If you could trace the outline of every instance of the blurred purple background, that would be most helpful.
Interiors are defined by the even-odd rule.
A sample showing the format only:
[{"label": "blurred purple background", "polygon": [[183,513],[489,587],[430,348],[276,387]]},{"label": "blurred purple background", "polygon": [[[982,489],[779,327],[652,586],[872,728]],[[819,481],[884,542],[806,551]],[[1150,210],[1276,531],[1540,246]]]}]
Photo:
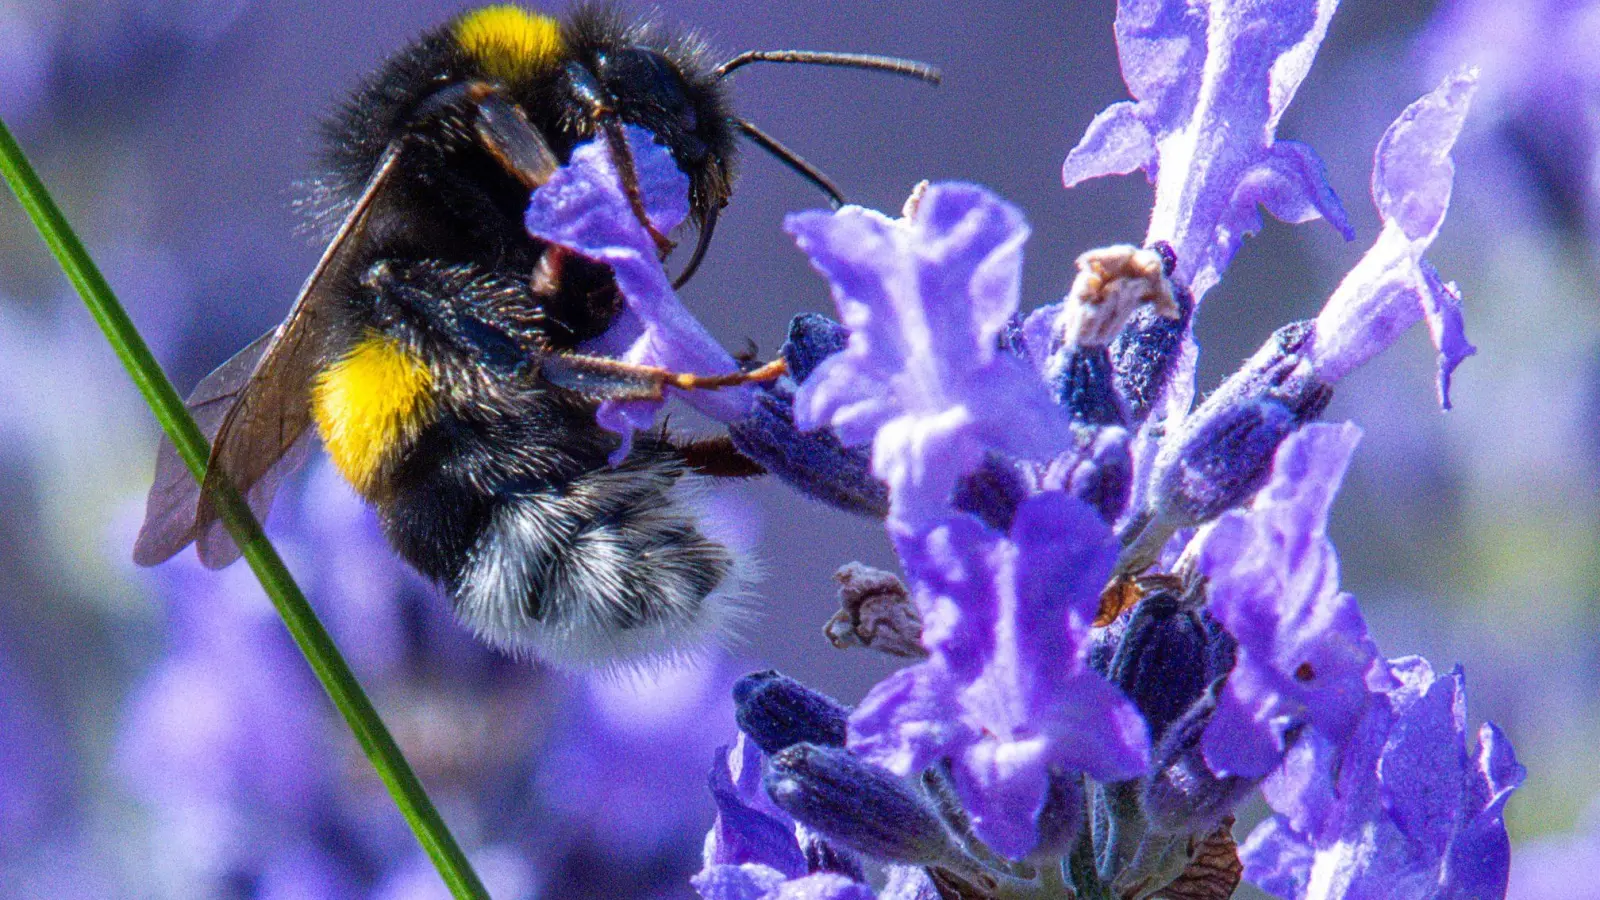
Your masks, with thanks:
[{"label": "blurred purple background", "polygon": [[[1427,337],[1417,332],[1343,385],[1327,418],[1352,418],[1367,431],[1334,518],[1345,586],[1360,598],[1384,652],[1466,663],[1474,713],[1505,727],[1531,775],[1507,811],[1514,839],[1567,831],[1600,788],[1600,404],[1595,153],[1600,126],[1600,39],[1600,3],[1466,0],[1443,4],[1346,0],[1280,135],[1316,146],[1359,231],[1348,246],[1326,225],[1270,225],[1244,249],[1200,319],[1202,389],[1212,386],[1280,322],[1311,315],[1377,232],[1366,189],[1374,141],[1399,110],[1463,60],[1484,64],[1484,86],[1459,152],[1455,208],[1430,258],[1463,289],[1476,356],[1459,370],[1454,412],[1436,411]],[[187,559],[141,574],[125,562],[154,457],[155,426],[9,195],[0,201],[0,895],[442,897],[386,802],[242,568],[211,576]],[[448,621],[443,601],[396,566],[363,511],[321,466],[274,517],[293,565],[500,896],[685,896],[711,806],[700,785],[714,746],[733,736],[725,686],[738,672],[773,666],[850,701],[892,667],[862,651],[837,652],[821,636],[841,563],[891,564],[880,526],[814,505],[772,483],[730,488],[725,506],[761,534],[760,618],[727,659],[637,685],[556,673],[494,657]],[[320,249],[296,234],[295,180],[310,174],[317,119],[384,56],[464,4],[262,0],[0,0],[0,108],[181,389],[279,319]],[[1096,111],[1123,97],[1111,33],[1114,4],[855,2],[663,2],[662,19],[700,30],[720,52],[788,47],[887,52],[942,65],[942,88],[863,73],[773,66],[740,72],[737,109],[828,171],[856,203],[893,210],[922,178],[981,181],[1025,209],[1031,224],[1024,303],[1057,300],[1082,249],[1142,236],[1150,193],[1140,178],[1101,180],[1064,192],[1058,166]],[[728,346],[775,351],[791,314],[830,309],[823,285],[779,228],[784,212],[822,205],[820,196],[765,156],[746,153],[738,191],[686,301]]]}]

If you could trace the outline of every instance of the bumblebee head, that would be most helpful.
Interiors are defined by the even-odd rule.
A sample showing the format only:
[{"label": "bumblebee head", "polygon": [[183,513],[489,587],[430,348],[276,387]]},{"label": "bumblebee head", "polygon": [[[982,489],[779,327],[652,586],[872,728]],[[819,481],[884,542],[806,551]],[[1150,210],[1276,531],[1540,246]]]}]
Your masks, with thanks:
[{"label": "bumblebee head", "polygon": [[[748,140],[823,190],[837,207],[844,197],[823,174],[729,108],[729,74],[756,61],[870,68],[936,82],[938,72],[923,64],[862,54],[754,50],[714,65],[697,36],[671,33],[653,22],[627,19],[602,6],[584,2],[559,19],[504,3],[466,12],[397,53],[358,89],[328,127],[328,174],[317,182],[310,207],[331,227],[351,209],[386,152],[398,142],[408,148],[395,205],[408,219],[379,210],[388,227],[374,227],[390,256],[424,256],[532,268],[540,253],[521,229],[534,173],[567,161],[576,145],[603,136],[615,153],[626,153],[621,125],[635,125],[652,132],[690,181],[690,217],[699,227],[699,242],[677,282],[686,281],[703,255],[721,208],[728,202],[738,140]],[[486,119],[504,124],[509,112],[538,134],[538,140],[486,146],[481,132]],[[486,117],[475,104],[492,95],[501,108]],[[618,159],[619,174],[637,191],[627,159]],[[656,234],[664,253],[672,244]]]},{"label": "bumblebee head", "polygon": [[577,6],[563,21],[513,5],[500,3],[464,13],[443,30],[462,58],[460,77],[486,80],[500,86],[521,107],[563,161],[576,144],[595,137],[607,118],[648,129],[670,152],[691,183],[691,215],[700,223],[728,199],[735,140],[725,98],[726,92],[697,37],[667,34],[654,24],[624,19],[609,9],[589,4]]}]

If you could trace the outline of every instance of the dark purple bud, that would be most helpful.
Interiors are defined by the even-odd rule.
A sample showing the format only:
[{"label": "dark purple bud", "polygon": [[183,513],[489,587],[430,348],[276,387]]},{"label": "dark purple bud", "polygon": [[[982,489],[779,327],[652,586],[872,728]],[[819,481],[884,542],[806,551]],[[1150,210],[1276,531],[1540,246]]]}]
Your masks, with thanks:
[{"label": "dark purple bud", "polygon": [[1280,328],[1266,344],[1183,422],[1182,430],[1165,440],[1154,463],[1149,521],[1125,551],[1118,565],[1118,575],[1136,573],[1154,562],[1168,537],[1178,529],[1201,524],[1245,503],[1266,483],[1278,445],[1303,425],[1316,419],[1331,400],[1332,388],[1317,377],[1301,354],[1313,332],[1311,322],[1299,322]]},{"label": "dark purple bud", "polygon": [[750,413],[729,425],[729,435],[739,451],[794,488],[811,497],[845,511],[881,518],[888,512],[887,488],[872,475],[868,447],[845,447],[831,429],[803,432],[795,426],[793,402],[797,385],[806,379],[819,363],[843,348],[849,333],[843,326],[815,313],[794,317],[782,353],[790,372],[757,392]]},{"label": "dark purple bud", "polygon": [[904,583],[895,574],[853,562],[841,567],[834,576],[839,583],[839,610],[826,625],[825,633],[835,647],[863,646],[892,656],[914,659],[926,658],[928,653],[921,643],[922,619]]},{"label": "dark purple bud", "polygon": [[739,679],[732,688],[737,726],[769,755],[799,743],[839,747],[845,744],[849,710],[829,697],[775,671],[770,670],[747,675]]},{"label": "dark purple bud", "polygon": [[1209,681],[1207,659],[1211,638],[1202,619],[1205,611],[1188,608],[1176,590],[1159,588],[1144,596],[1133,610],[1103,674],[1133,700],[1147,722],[1153,742],[1158,742],[1170,724],[1184,714],[1201,695]]},{"label": "dark purple bud", "polygon": [[729,434],[737,450],[791,487],[812,498],[847,512],[879,518],[888,515],[887,489],[870,474],[870,453],[864,448],[845,448],[830,429],[802,433],[793,423],[793,383],[786,377],[758,392],[749,414],[729,425]]},{"label": "dark purple bud", "polygon": [[787,364],[789,373],[796,382],[804,382],[822,361],[844,349],[849,337],[849,329],[825,316],[813,313],[804,313],[794,317],[790,324],[788,337],[780,352]]},{"label": "dark purple bud", "polygon": [[1109,347],[1114,371],[1114,384],[1126,411],[1129,425],[1135,428],[1146,420],[1165,390],[1179,356],[1193,312],[1193,299],[1188,290],[1175,285],[1174,298],[1180,314],[1177,319],[1166,318],[1154,307],[1146,306],[1135,312],[1127,325]]},{"label": "dark purple bud", "polygon": [[843,748],[798,743],[772,757],[764,779],[765,788],[775,804],[802,823],[834,842],[873,858],[893,862],[935,864],[963,856],[927,798],[889,771],[865,762]]},{"label": "dark purple bud", "polygon": [[1031,493],[1026,479],[1015,463],[998,454],[989,453],[978,467],[960,480],[951,498],[954,508],[975,516],[1000,534],[1008,532],[1017,507]]},{"label": "dark purple bud", "polygon": [[1116,388],[1113,364],[1106,345],[1067,345],[1060,350],[1061,359],[1052,363],[1050,386],[1056,402],[1068,410],[1074,422],[1094,426],[1125,425],[1127,417]]},{"label": "dark purple bud", "polygon": [[1213,831],[1256,787],[1258,780],[1236,776],[1218,777],[1206,764],[1201,747],[1201,738],[1216,709],[1217,697],[1226,680],[1218,677],[1167,731],[1156,745],[1152,759],[1152,773],[1146,780],[1143,801],[1144,810],[1152,828],[1165,833],[1205,834]]},{"label": "dark purple bud", "polygon": [[1031,855],[1034,859],[1045,860],[1058,859],[1071,851],[1085,822],[1085,800],[1081,775],[1051,768],[1046,796],[1037,818],[1039,841]]},{"label": "dark purple bud", "polygon": [[1026,318],[1019,313],[1013,313],[1002,328],[996,339],[999,350],[1025,360],[1030,357],[1030,349],[1024,325]]}]

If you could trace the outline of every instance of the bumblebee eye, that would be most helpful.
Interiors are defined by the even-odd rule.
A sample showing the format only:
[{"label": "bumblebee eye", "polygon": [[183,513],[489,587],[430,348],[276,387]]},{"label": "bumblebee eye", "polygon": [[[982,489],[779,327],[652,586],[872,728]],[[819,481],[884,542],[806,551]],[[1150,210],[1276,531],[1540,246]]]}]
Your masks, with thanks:
[{"label": "bumblebee eye", "polygon": [[637,107],[650,118],[665,117],[685,132],[693,132],[698,126],[698,115],[690,102],[681,74],[663,55],[655,51],[637,48],[626,48],[602,54],[597,61],[598,74],[611,95]]}]

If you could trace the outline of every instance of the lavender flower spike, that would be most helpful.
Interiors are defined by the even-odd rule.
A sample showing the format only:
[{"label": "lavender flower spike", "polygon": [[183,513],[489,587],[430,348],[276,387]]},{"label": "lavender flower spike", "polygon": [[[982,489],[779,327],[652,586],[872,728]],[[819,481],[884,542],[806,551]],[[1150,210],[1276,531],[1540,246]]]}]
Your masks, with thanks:
[{"label": "lavender flower spike", "polygon": [[1440,86],[1408,107],[1386,132],[1377,147],[1371,189],[1384,224],[1379,239],[1339,285],[1316,321],[1316,339],[1307,357],[1319,378],[1330,385],[1389,345],[1421,318],[1426,317],[1439,357],[1438,391],[1441,405],[1448,410],[1450,378],[1455,366],[1476,351],[1464,336],[1459,295],[1453,284],[1446,284],[1421,256],[1437,235],[1450,202],[1454,172],[1450,155],[1478,81],[1477,69],[1465,68],[1449,76]]},{"label": "lavender flower spike", "polygon": [[[738,369],[733,358],[680,303],[657,256],[654,242],[633,213],[604,140],[595,140],[574,150],[570,162],[533,193],[525,219],[529,234],[610,266],[626,305],[605,335],[583,347],[584,351],[629,362],[698,374],[726,374]],[[688,211],[688,179],[678,168],[670,152],[642,128],[625,127],[648,217],[662,234],[681,224]],[[650,427],[662,403],[607,401],[597,416],[602,426],[624,436],[624,444],[613,457],[615,463],[627,454],[632,432]],[[710,417],[727,422],[741,417],[754,401],[752,389],[744,388],[682,393],[685,401]]]},{"label": "lavender flower spike", "polygon": [[1166,240],[1177,253],[1176,283],[1190,289],[1197,304],[1218,281],[1245,236],[1261,228],[1258,204],[1285,222],[1300,223],[1322,216],[1348,239],[1354,236],[1338,199],[1327,184],[1322,163],[1308,146],[1274,139],[1279,120],[1307,72],[1336,7],[1336,0],[1120,0],[1115,28],[1124,79],[1136,100],[1117,103],[1100,113],[1064,163],[1063,180],[1068,187],[1094,177],[1143,169],[1157,190],[1146,245]]},{"label": "lavender flower spike", "polygon": [[1020,212],[983,188],[947,182],[929,187],[904,220],[856,207],[791,215],[784,226],[829,282],[842,321],[851,331],[846,348],[822,362],[795,395],[795,422],[806,431],[830,424],[847,446],[873,442],[873,473],[889,485],[891,525],[939,519],[948,509],[948,497],[960,477],[976,468],[990,449],[1023,458],[1047,460],[1072,444],[1071,424],[1027,363],[998,349],[997,339],[1018,307],[1022,245],[1029,232]]},{"label": "lavender flower spike", "polygon": [[1339,590],[1337,555],[1326,535],[1327,515],[1360,433],[1354,425],[1309,425],[1285,441],[1275,457],[1272,479],[1247,510],[1226,514],[1194,540],[1195,569],[1210,579],[1209,609],[1238,641],[1236,662],[1203,739],[1204,760],[1216,775],[1260,778],[1279,763],[1293,735],[1308,727],[1337,746],[1349,738],[1367,703],[1367,676],[1378,655],[1353,597]]}]

